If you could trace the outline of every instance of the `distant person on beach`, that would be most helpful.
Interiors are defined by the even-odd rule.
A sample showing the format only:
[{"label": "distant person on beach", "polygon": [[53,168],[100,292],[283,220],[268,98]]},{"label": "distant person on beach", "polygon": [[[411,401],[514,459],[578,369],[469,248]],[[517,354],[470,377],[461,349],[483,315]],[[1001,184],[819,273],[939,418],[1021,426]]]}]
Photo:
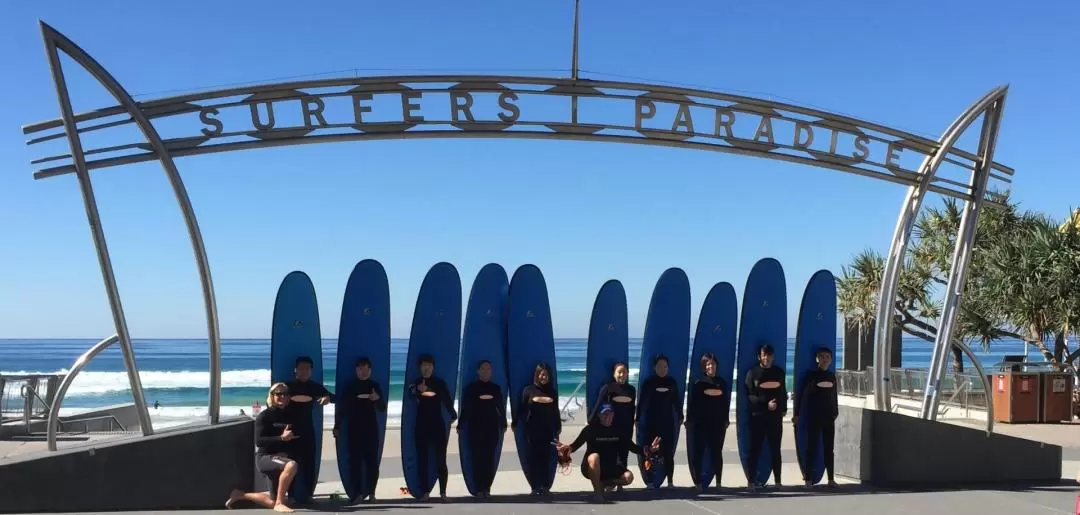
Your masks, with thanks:
[{"label": "distant person on beach", "polygon": [[[636,419],[636,402],[637,394],[636,390],[632,385],[628,384],[629,374],[627,365],[622,362],[617,362],[613,365],[612,372],[613,379],[604,385],[599,392],[593,409],[587,420],[591,421],[599,415],[599,406],[609,403],[614,411],[614,427],[623,431],[628,439],[633,437],[634,423]],[[629,450],[625,449],[620,451],[620,456],[623,463],[627,462]]]},{"label": "distant person on beach", "polygon": [[153,406],[155,410],[156,409],[160,408],[160,404],[156,399]]},{"label": "distant person on beach", "polygon": [[705,352],[700,359],[700,365],[703,373],[691,386],[685,425],[688,431],[693,431],[695,436],[694,444],[691,450],[690,471],[693,482],[698,493],[704,492],[704,486],[700,478],[700,465],[705,456],[706,446],[709,450],[712,463],[712,467],[715,472],[715,484],[720,487],[723,468],[723,447],[727,429],[730,423],[729,405],[730,401],[730,386],[726,380],[717,376],[717,358],[712,352]]},{"label": "distant person on beach", "polygon": [[639,436],[639,442],[651,441],[659,437],[666,470],[667,487],[673,487],[674,463],[674,447],[676,443],[674,433],[675,427],[683,422],[683,404],[674,378],[669,376],[669,362],[667,357],[661,354],[654,358],[652,363],[654,372],[642,385],[638,416],[647,415],[645,434]]},{"label": "distant person on beach", "polygon": [[377,422],[377,412],[387,413],[387,401],[380,384],[371,379],[371,362],[367,357],[361,357],[356,361],[355,368],[356,380],[350,383],[343,391],[339,389],[333,434],[338,439],[343,421],[349,436],[348,443],[350,451],[350,466],[353,476],[366,478],[359,494],[362,500],[370,502],[375,500],[375,492],[379,476],[379,459],[378,452],[380,444]]},{"label": "distant person on beach", "polygon": [[557,401],[557,393],[550,382],[551,375],[550,368],[546,363],[538,363],[534,370],[534,380],[532,384],[525,387],[520,398],[518,413],[513,422],[514,431],[525,431],[525,441],[528,452],[528,469],[524,471],[531,488],[531,495],[545,495],[550,492],[546,486],[548,478],[550,462],[555,450],[551,444],[561,435],[562,424]]},{"label": "distant person on beach", "polygon": [[477,380],[470,382],[463,390],[461,402],[461,411],[456,431],[460,434],[464,427],[472,453],[472,472],[478,497],[484,498],[490,497],[490,489],[496,473],[495,456],[499,435],[507,430],[507,420],[505,410],[506,400],[499,386],[491,381],[492,373],[492,366],[489,360],[480,360],[477,367]]},{"label": "distant person on beach", "polygon": [[290,417],[292,413],[287,409],[289,402],[289,390],[285,383],[276,383],[269,389],[266,401],[267,409],[262,411],[255,419],[256,457],[256,467],[267,478],[267,490],[248,493],[234,489],[224,506],[230,510],[237,501],[246,500],[277,512],[290,513],[294,511],[286,504],[287,493],[297,473],[298,465],[292,458],[292,449],[296,447],[297,436],[292,430],[294,423]]},{"label": "distant person on beach", "polygon": [[[286,382],[290,396],[290,401],[286,409],[291,412],[291,418],[294,422],[293,428],[298,440],[293,451],[292,457],[301,464],[312,466],[319,457],[315,454],[316,442],[315,433],[323,428],[314,428],[313,413],[315,403],[324,406],[333,400],[332,394],[321,384],[311,380],[313,361],[309,356],[300,356],[295,361],[294,369],[295,379]],[[310,476],[311,481],[315,481],[315,476]]]},{"label": "distant person on beach", "polygon": [[[445,499],[448,476],[446,457],[448,438],[445,427],[446,421],[443,416],[443,408],[449,413],[449,422],[453,423],[457,417],[448,387],[444,380],[433,374],[435,365],[432,355],[424,354],[417,359],[422,376],[409,386],[409,394],[417,403],[414,437],[417,448],[417,464],[420,480],[426,482],[428,477],[429,453],[434,449],[441,499]],[[427,492],[432,488],[424,483],[422,491]],[[420,499],[428,498],[426,493]]]},{"label": "distant person on beach", "polygon": [[757,464],[766,438],[769,442],[775,486],[782,487],[781,475],[782,469],[781,449],[782,425],[787,409],[786,372],[774,364],[774,348],[767,343],[759,347],[759,364],[747,372],[744,385],[750,412],[750,440],[747,467],[748,490],[753,491],[765,485],[756,483]]},{"label": "distant person on beach", "polygon": [[805,463],[800,463],[805,486],[813,486],[807,475],[807,469],[816,460],[819,442],[822,446],[824,463],[830,488],[837,485],[834,479],[834,445],[835,431],[834,422],[838,415],[838,399],[835,374],[828,370],[833,358],[832,351],[826,347],[820,347],[816,353],[817,367],[810,371],[806,371],[806,376],[801,382],[794,400],[792,425],[806,424],[807,434],[807,448],[805,454]]},{"label": "distant person on beach", "polygon": [[557,444],[557,452],[566,457],[573,453],[583,445],[587,445],[584,460],[581,466],[581,474],[592,482],[596,502],[604,502],[604,489],[610,487],[619,487],[631,484],[634,477],[621,456],[623,452],[632,452],[647,459],[650,454],[660,451],[660,439],[654,439],[649,446],[644,448],[633,443],[623,430],[613,425],[615,414],[612,405],[604,403],[598,407],[598,416],[587,424],[571,444]]}]

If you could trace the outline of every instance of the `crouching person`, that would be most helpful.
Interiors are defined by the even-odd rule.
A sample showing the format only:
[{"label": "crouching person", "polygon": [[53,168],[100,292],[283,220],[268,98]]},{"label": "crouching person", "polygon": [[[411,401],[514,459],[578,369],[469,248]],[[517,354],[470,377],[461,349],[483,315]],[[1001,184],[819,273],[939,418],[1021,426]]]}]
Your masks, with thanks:
[{"label": "crouching person", "polygon": [[659,450],[659,437],[648,446],[643,448],[633,443],[621,428],[613,426],[614,412],[610,404],[602,404],[599,410],[599,415],[590,422],[570,445],[558,444],[558,451],[565,459],[582,446],[586,445],[585,458],[581,467],[582,475],[592,482],[596,502],[604,502],[604,492],[606,488],[629,485],[635,479],[622,458],[624,452],[632,452],[647,458]]},{"label": "crouching person", "polygon": [[283,383],[276,383],[270,388],[267,399],[267,409],[259,413],[255,420],[256,450],[256,467],[267,478],[268,490],[248,493],[237,490],[233,490],[225,506],[231,509],[235,502],[243,500],[249,501],[278,512],[287,513],[294,512],[285,502],[287,493],[297,474],[298,464],[290,457],[293,446],[292,442],[298,438],[292,433],[292,422],[289,417],[286,407],[289,401],[287,386]]}]

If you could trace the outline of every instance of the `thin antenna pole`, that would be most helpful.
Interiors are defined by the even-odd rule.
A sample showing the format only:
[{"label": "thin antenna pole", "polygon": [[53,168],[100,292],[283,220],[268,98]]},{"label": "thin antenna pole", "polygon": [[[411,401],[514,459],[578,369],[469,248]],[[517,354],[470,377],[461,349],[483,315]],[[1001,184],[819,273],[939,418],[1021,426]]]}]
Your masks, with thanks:
[{"label": "thin antenna pole", "polygon": [[579,14],[580,0],[575,0],[573,34],[572,57],[572,79],[577,81],[579,68],[578,60],[579,48]]}]

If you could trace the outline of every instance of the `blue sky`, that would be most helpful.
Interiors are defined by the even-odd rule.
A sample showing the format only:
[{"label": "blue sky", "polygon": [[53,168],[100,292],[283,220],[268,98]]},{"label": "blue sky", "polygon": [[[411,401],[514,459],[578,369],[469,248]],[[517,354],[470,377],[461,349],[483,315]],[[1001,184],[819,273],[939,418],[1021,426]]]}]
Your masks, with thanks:
[{"label": "blue sky", "polygon": [[[740,297],[749,270],[760,257],[778,257],[787,272],[791,335],[804,284],[818,268],[835,272],[864,247],[886,250],[904,191],[902,186],[800,165],[709,152],[600,143],[512,140],[433,140],[342,143],[266,149],[184,158],[177,161],[198,214],[212,266],[224,337],[267,337],[275,291],[285,274],[296,268],[310,273],[319,294],[324,336],[336,336],[343,288],[354,263],[366,257],[382,260],[390,275],[393,335],[407,337],[417,290],[429,266],[445,259],[459,268],[466,291],[483,263],[536,263],[547,277],[557,337],[585,336],[595,293],[609,277],[623,280],[629,296],[631,335],[640,336],[653,285],[665,268],[679,265],[690,276],[695,311],[714,282],[731,281]],[[356,69],[364,73],[505,73],[568,76],[573,0],[525,1],[323,2],[312,8],[284,2],[142,3],[118,1],[6,3],[0,21],[0,139],[0,292],[0,337],[103,337],[114,332],[75,177],[33,181],[30,163],[42,150],[25,146],[20,125],[59,116],[36,20],[45,20],[97,58],[140,101],[171,91]],[[1064,1],[1037,8],[1021,2],[938,1],[874,2],[750,2],[582,0],[581,67],[586,78],[675,83],[778,99],[852,115],[935,138],[966,106],[999,84],[1011,84],[996,160],[1017,168],[1013,194],[1025,207],[1063,216],[1078,203],[1075,163],[1079,5]],[[205,322],[197,274],[182,218],[157,162],[94,172],[94,182],[130,327],[135,337],[205,337]],[[114,104],[86,74],[72,65],[65,67],[77,112]],[[972,149],[976,130],[962,142]]]}]

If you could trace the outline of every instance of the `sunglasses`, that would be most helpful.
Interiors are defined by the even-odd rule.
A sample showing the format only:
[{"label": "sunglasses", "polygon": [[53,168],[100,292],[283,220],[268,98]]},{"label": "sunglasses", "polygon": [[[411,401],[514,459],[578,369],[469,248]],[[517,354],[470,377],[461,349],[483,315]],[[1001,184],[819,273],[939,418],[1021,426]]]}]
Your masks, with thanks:
[{"label": "sunglasses", "polygon": [[287,394],[287,392],[277,391],[273,392],[272,391],[272,396],[279,397],[288,395]]}]

